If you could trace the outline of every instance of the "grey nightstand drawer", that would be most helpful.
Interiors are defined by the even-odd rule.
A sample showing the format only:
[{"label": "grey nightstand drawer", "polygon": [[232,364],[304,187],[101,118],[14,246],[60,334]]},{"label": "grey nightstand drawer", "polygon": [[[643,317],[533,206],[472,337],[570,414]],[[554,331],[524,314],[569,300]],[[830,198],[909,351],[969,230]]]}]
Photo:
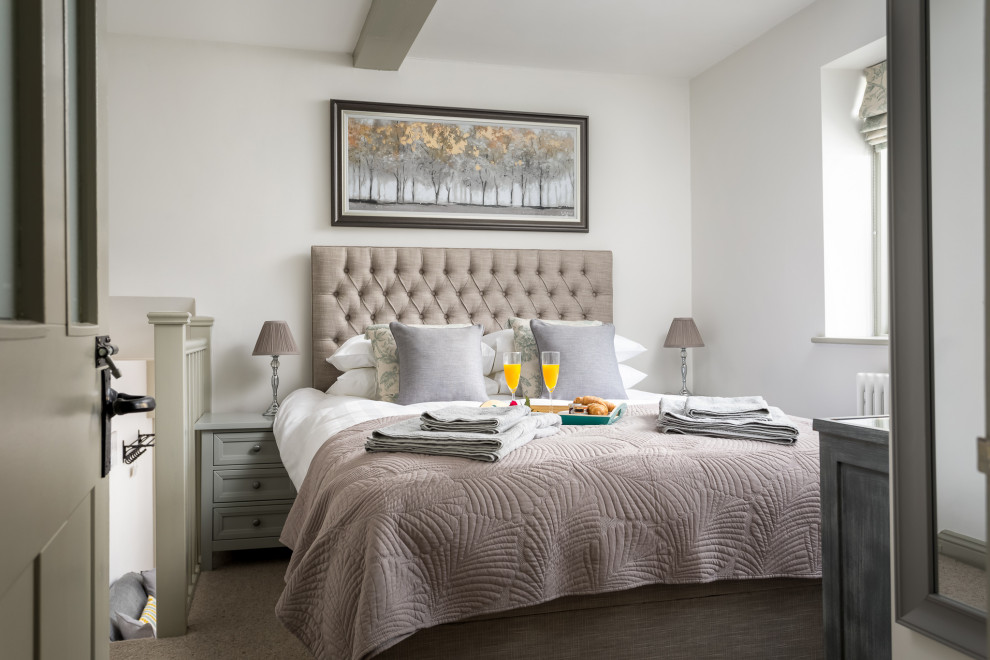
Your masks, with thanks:
[{"label": "grey nightstand drawer", "polygon": [[284,468],[257,468],[242,470],[215,470],[213,474],[213,502],[231,502],[261,500],[290,499],[295,497],[296,491]]},{"label": "grey nightstand drawer", "polygon": [[262,464],[280,463],[280,457],[274,435],[270,432],[241,432],[233,433],[222,432],[213,434],[213,462],[214,466],[233,465]]},{"label": "grey nightstand drawer", "polygon": [[213,509],[213,540],[232,540],[249,538],[272,537],[279,537],[292,504],[264,505],[253,507],[219,507]]},{"label": "grey nightstand drawer", "polygon": [[207,413],[195,424],[199,436],[200,476],[200,566],[203,571],[213,570],[213,552],[280,546],[279,537],[296,492],[284,469],[272,431],[273,420],[258,413]]}]

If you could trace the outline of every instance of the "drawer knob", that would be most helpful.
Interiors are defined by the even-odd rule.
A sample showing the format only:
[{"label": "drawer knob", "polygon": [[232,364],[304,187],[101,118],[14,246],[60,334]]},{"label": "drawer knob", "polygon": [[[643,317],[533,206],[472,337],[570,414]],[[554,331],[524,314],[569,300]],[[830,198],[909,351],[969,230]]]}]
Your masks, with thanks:
[{"label": "drawer knob", "polygon": [[251,485],[253,490],[254,489],[260,489],[261,485],[261,481],[253,481]]},{"label": "drawer knob", "polygon": [[259,453],[261,450],[261,446],[260,444],[256,444],[251,448],[250,452],[253,453]]},{"label": "drawer knob", "polygon": [[260,519],[256,519],[258,518],[254,519],[253,519],[251,524],[252,524],[253,527],[259,527],[261,523]]}]

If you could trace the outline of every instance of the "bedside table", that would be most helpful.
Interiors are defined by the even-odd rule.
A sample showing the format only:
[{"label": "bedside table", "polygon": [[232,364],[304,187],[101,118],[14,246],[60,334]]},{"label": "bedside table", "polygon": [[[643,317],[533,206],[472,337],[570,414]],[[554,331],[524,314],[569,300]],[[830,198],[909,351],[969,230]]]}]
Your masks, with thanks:
[{"label": "bedside table", "polygon": [[272,430],[273,418],[257,413],[206,413],[197,421],[194,428],[199,433],[201,462],[201,508],[200,531],[201,571],[213,570],[213,551],[238,550],[281,546],[279,536],[297,492],[282,464]]},{"label": "bedside table", "polygon": [[890,417],[872,417],[814,419],[813,429],[819,433],[821,475],[821,546],[825,657],[888,659],[892,657],[890,601],[889,469]]}]

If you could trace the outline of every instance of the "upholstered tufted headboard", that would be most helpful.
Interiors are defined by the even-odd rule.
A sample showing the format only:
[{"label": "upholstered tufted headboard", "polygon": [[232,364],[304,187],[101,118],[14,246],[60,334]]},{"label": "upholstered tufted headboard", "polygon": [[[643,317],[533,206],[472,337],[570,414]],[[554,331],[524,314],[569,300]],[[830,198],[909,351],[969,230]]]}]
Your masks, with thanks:
[{"label": "upholstered tufted headboard", "polygon": [[313,387],[326,391],[340,373],[325,360],[348,338],[364,332],[368,325],[396,320],[409,324],[482,323],[486,333],[503,328],[509,316],[570,320],[595,319],[610,323],[613,318],[612,252],[604,251],[522,250],[501,249],[316,246],[312,247]]}]

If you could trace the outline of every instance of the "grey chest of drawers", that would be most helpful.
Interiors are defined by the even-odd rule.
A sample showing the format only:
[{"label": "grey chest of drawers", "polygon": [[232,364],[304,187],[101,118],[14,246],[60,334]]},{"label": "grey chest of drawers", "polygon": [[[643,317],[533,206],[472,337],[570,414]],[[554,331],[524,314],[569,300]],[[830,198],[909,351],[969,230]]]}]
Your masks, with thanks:
[{"label": "grey chest of drawers", "polygon": [[816,419],[813,426],[819,433],[821,470],[824,638],[825,657],[831,660],[890,660],[891,652],[889,506],[888,473],[889,419],[884,417]]},{"label": "grey chest of drawers", "polygon": [[297,492],[282,464],[272,430],[273,418],[256,413],[207,413],[196,422],[195,429],[199,434],[201,470],[200,492],[201,496],[200,531],[201,570],[213,570],[213,552],[280,546],[279,536]]}]

